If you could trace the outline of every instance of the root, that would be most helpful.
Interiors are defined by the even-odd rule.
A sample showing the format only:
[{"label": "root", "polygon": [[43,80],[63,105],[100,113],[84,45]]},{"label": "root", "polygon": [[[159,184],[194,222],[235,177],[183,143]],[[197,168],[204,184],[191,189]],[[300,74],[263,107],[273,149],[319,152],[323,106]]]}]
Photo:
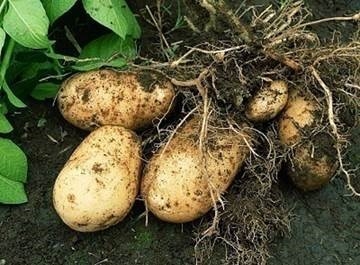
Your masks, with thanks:
[{"label": "root", "polygon": [[154,25],[158,31],[160,42],[161,49],[169,61],[173,56],[172,52],[172,48],[169,44],[165,36],[162,31],[162,26],[161,5],[162,0],[157,0],[156,3],[157,9],[157,13],[158,15],[156,20],[155,16],[150,9],[148,5],[146,5],[146,9]]},{"label": "root", "polygon": [[322,23],[332,21],[360,21],[360,12],[352,16],[337,17],[333,17],[321,19],[315,21],[311,21],[306,23],[301,24],[294,28],[294,29],[303,28],[308,26]]},{"label": "root", "polygon": [[206,54],[221,54],[232,51],[244,49],[248,46],[244,45],[241,45],[239,46],[231,47],[226,49],[216,50],[206,50],[193,47],[186,53],[177,60],[172,62],[170,66],[171,68],[175,68],[176,67],[182,63],[186,62],[186,60],[184,60],[194,52],[196,51],[199,52]]},{"label": "root", "polygon": [[348,170],[345,169],[343,163],[343,158],[341,152],[341,142],[342,140],[335,122],[333,106],[333,99],[331,90],[329,88],[324,82],[321,78],[318,72],[314,67],[315,66],[310,66],[310,69],[314,77],[318,82],[323,89],[325,93],[328,107],[328,118],[330,126],[332,130],[332,132],[336,139],[336,146],[338,162],[339,162],[340,171],[345,175],[347,183],[347,187],[351,192],[352,193],[349,195],[360,196],[360,193],[356,191],[352,184],[351,183],[351,176]]},{"label": "root", "polygon": [[[360,13],[352,16],[328,18],[307,22],[310,13],[304,6],[304,1],[282,1],[283,5],[276,11],[271,5],[261,12],[257,12],[257,7],[250,7],[245,12],[252,11],[251,29],[241,21],[242,17],[225,5],[223,0],[198,0],[199,5],[206,9],[211,19],[204,30],[209,30],[214,27],[217,17],[235,31],[201,43],[188,43],[184,39],[182,52],[176,56],[166,56],[166,63],[148,59],[145,66],[135,66],[145,68],[152,68],[168,77],[185,98],[182,103],[182,114],[187,113],[177,125],[167,130],[168,135],[167,142],[171,140],[182,125],[195,113],[200,113],[202,118],[197,147],[201,156],[203,175],[207,182],[214,213],[210,216],[205,216],[198,229],[195,247],[196,262],[206,264],[206,258],[211,256],[214,246],[224,248],[226,264],[265,264],[270,255],[268,245],[275,236],[288,232],[290,215],[282,203],[282,196],[277,186],[279,172],[284,161],[288,159],[291,149],[286,149],[280,144],[275,120],[265,123],[251,123],[243,117],[245,103],[261,85],[264,80],[282,79],[289,83],[289,86],[300,87],[308,92],[312,93],[325,113],[321,113],[320,124],[310,134],[325,133],[334,137],[336,141],[335,148],[329,151],[335,154],[334,160],[338,160],[339,170],[345,177],[351,195],[360,196],[352,184],[353,171],[346,169],[342,152],[346,146],[346,133],[350,123],[341,123],[340,111],[350,104],[360,109],[359,104],[354,101],[359,98],[360,42],[355,38],[345,45],[338,43],[335,38],[332,43],[323,44],[315,33],[307,30],[309,26],[330,21],[360,21]],[[249,148],[250,154],[243,169],[228,193],[221,196],[209,178],[207,166],[209,138],[211,131],[212,117],[217,114],[228,129],[240,134],[239,124],[246,123],[250,125],[245,129],[251,131],[252,141],[243,140]],[[161,36],[162,24],[167,24],[155,15],[160,13],[158,0],[158,13],[150,15],[152,23],[159,33],[162,51],[172,47],[166,40],[166,32]],[[192,31],[201,34],[203,22],[196,26],[190,18],[184,18]],[[165,143],[163,151],[168,147]]]}]

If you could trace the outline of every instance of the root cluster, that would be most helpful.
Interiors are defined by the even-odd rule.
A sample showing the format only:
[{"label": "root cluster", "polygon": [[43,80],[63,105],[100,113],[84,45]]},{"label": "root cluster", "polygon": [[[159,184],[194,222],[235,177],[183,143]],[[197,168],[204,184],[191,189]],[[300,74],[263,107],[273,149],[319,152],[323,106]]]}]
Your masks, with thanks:
[{"label": "root cluster", "polygon": [[[224,251],[224,264],[265,264],[270,255],[268,247],[272,239],[277,235],[286,233],[290,228],[290,214],[283,204],[281,192],[278,186],[279,175],[283,162],[290,159],[292,148],[285,148],[279,144],[276,120],[261,124],[253,124],[244,117],[244,104],[264,82],[277,79],[284,80],[292,86],[312,94],[323,108],[321,121],[311,134],[325,133],[334,140],[339,169],[337,175],[345,177],[348,189],[351,195],[360,196],[351,183],[354,172],[344,162],[343,156],[348,144],[347,138],[349,129],[358,122],[354,113],[358,113],[360,105],[360,41],[358,33],[354,32],[353,38],[344,43],[339,41],[336,33],[331,43],[322,43],[317,34],[309,30],[309,26],[330,21],[338,21],[360,23],[360,13],[345,17],[326,18],[315,21],[309,21],[310,14],[302,1],[284,1],[283,5],[277,8],[273,6],[261,7],[240,7],[237,11],[224,1],[206,0],[199,0],[195,11],[188,11],[183,20],[185,28],[195,36],[189,43],[185,40],[172,42],[170,33],[166,33],[166,13],[162,10],[167,1],[158,0],[154,8],[147,7],[146,12],[159,34],[159,55],[156,59],[140,58],[141,62],[133,67],[148,68],[166,75],[178,89],[181,95],[180,120],[179,127],[194,111],[201,112],[203,119],[199,148],[205,153],[207,149],[207,121],[213,113],[227,121],[234,130],[242,122],[247,122],[257,139],[251,147],[251,153],[241,174],[227,193],[221,197],[213,189],[214,206],[213,214],[204,218],[196,229],[195,255],[198,264],[207,264],[210,257],[220,249]],[[168,139],[178,127],[173,125],[164,126],[157,124],[158,139]],[[208,21],[200,23],[195,15],[197,11],[207,14]],[[182,5],[189,7],[188,1],[184,0]],[[152,143],[157,140],[152,139],[147,142]]]}]

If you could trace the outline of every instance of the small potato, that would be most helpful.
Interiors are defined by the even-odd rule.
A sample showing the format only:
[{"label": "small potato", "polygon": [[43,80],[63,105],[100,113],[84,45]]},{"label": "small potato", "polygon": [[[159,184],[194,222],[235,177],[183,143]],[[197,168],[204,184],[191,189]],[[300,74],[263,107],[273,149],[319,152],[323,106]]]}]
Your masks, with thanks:
[{"label": "small potato", "polygon": [[319,119],[318,118],[320,109],[316,101],[306,95],[294,90],[290,94],[289,99],[284,111],[280,117],[279,122],[279,137],[282,144],[289,147],[293,147],[293,155],[290,161],[286,165],[286,170],[292,181],[297,187],[305,191],[316,190],[328,183],[337,168],[336,157],[336,152],[333,139],[329,135],[321,133],[314,134],[314,130],[318,125]]},{"label": "small potato", "polygon": [[308,191],[315,190],[320,188],[329,182],[331,178],[334,174],[337,168],[337,164],[334,158],[334,155],[329,155],[320,148],[313,146],[309,143],[295,147],[294,154],[292,159],[292,163],[287,165],[287,172],[290,177],[292,181],[296,186],[304,191]]},{"label": "small potato", "polygon": [[196,116],[177,132],[174,137],[151,158],[144,172],[141,187],[141,193],[149,210],[160,219],[168,222],[181,223],[192,221],[203,215],[211,209],[213,205],[213,201],[211,197],[210,186],[216,199],[228,188],[249,152],[249,148],[243,139],[250,138],[246,133],[236,133],[228,129],[223,129],[211,128],[208,133],[208,151],[203,157],[199,147],[199,135],[202,119]]},{"label": "small potato", "polygon": [[139,184],[139,179],[141,163],[141,149],[140,142],[137,136],[129,130],[122,127],[114,126],[104,126],[90,133],[73,153],[58,176],[55,183],[53,191],[53,202],[55,210],[63,221],[70,227],[75,230],[83,232],[90,232],[105,229],[108,227],[116,224],[124,218],[130,210],[136,198]]},{"label": "small potato", "polygon": [[57,98],[60,111],[65,119],[77,127],[87,130],[92,130],[103,125],[117,125],[134,130],[150,125],[155,118],[163,116],[168,112],[175,95],[174,89],[171,82],[156,74],[144,71],[140,72],[120,72],[108,69],[106,70],[99,70],[75,74],[64,82],[61,87]]},{"label": "small potato", "polygon": [[285,106],[287,102],[288,98],[288,87],[285,82],[280,80],[272,81],[271,84],[263,89],[259,90],[255,95],[249,102],[246,108],[245,114],[248,119],[254,122],[261,122],[268,121],[272,119],[280,113]]},{"label": "small potato", "polygon": [[301,140],[302,136],[301,129],[303,129],[307,126],[313,126],[315,122],[316,111],[318,110],[317,103],[312,99],[308,96],[299,94],[301,93],[296,90],[292,90],[290,93],[288,102],[279,120],[279,133],[280,141],[285,145],[291,145],[295,144]]}]

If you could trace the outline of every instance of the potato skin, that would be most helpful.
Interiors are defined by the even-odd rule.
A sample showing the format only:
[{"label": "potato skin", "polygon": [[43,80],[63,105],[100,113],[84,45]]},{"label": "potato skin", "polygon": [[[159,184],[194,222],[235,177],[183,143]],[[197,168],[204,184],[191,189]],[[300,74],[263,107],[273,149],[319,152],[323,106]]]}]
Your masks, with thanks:
[{"label": "potato skin", "polygon": [[279,80],[274,80],[271,84],[260,90],[255,95],[249,102],[246,108],[245,114],[247,118],[251,121],[256,122],[263,122],[271,120],[279,114],[285,106],[287,102],[288,98],[288,87],[285,81]]},{"label": "potato skin", "polygon": [[154,119],[163,115],[168,111],[175,95],[174,89],[171,82],[156,74],[148,72],[120,72],[109,69],[98,70],[75,74],[63,82],[59,92],[57,100],[59,109],[64,118],[75,126],[85,130],[92,130],[103,125],[119,125],[134,130],[145,127],[151,124]]},{"label": "potato skin", "polygon": [[295,185],[299,188],[304,191],[310,191],[315,190],[320,188],[329,182],[331,178],[334,174],[337,168],[337,164],[332,157],[326,154],[320,150],[315,150],[316,156],[312,155],[314,147],[310,146],[312,145],[308,143],[295,147],[294,151],[294,155],[292,161],[292,165],[289,164],[287,167],[287,172],[290,177]]},{"label": "potato skin", "polygon": [[104,229],[117,223],[125,217],[131,208],[136,198],[139,184],[139,177],[141,169],[141,148],[139,139],[134,133],[127,129],[116,126],[104,126],[89,134],[75,150],[57,177],[53,190],[53,202],[55,210],[63,221],[70,227],[75,230],[83,232],[91,232]]},{"label": "potato skin", "polygon": [[303,95],[297,90],[291,90],[288,101],[286,106],[279,120],[279,133],[280,141],[285,145],[292,145],[297,143],[301,140],[302,136],[301,129],[303,129],[307,126],[315,126],[315,117],[318,110],[317,103],[307,95]]},{"label": "potato skin", "polygon": [[206,177],[206,171],[209,180],[218,193],[223,193],[230,185],[249,152],[249,148],[245,143],[244,138],[250,138],[244,133],[240,135],[228,130],[217,130],[209,132],[208,139],[211,139],[206,157],[207,163],[207,172],[199,148],[198,140],[201,122],[201,118],[195,117],[179,130],[167,145],[161,148],[150,160],[144,172],[141,187],[141,194],[145,201],[147,207],[153,214],[162,220],[175,223],[185,223],[196,219],[203,215],[211,209],[213,205],[209,187],[209,183]]}]

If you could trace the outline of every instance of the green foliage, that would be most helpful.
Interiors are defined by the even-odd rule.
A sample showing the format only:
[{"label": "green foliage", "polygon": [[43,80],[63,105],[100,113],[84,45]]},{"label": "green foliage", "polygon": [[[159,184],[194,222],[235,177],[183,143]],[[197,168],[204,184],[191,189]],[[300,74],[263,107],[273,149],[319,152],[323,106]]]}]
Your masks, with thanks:
[{"label": "green foliage", "polygon": [[49,20],[43,7],[40,0],[8,0],[9,8],[5,15],[3,19],[3,25],[4,29],[8,35],[18,43],[26,47],[34,49],[38,49],[47,48],[50,46],[50,42],[47,37],[48,30],[49,24]]},{"label": "green foliage", "polygon": [[3,89],[6,94],[8,99],[13,106],[20,108],[26,107],[26,105],[17,97],[15,95],[12,91],[8,86],[5,80],[4,79],[3,88]]},{"label": "green foliage", "polygon": [[23,184],[26,182],[27,176],[27,159],[25,155],[21,149],[11,141],[7,139],[0,138],[0,202],[3,203],[14,204],[23,203],[27,201],[26,193],[25,193]]},{"label": "green foliage", "polygon": [[49,19],[51,24],[69,10],[76,2],[76,0],[60,0],[62,1],[56,0],[42,0],[42,3]]},{"label": "green foliage", "polygon": [[[135,58],[137,52],[135,43],[136,39],[140,37],[141,31],[135,17],[124,0],[82,0],[83,7],[93,20],[108,29],[111,33],[98,37],[82,47],[78,47],[75,34],[70,40],[67,33],[63,33],[79,51],[79,56],[71,56],[59,54],[55,50],[55,41],[51,40],[53,31],[64,31],[55,26],[55,21],[66,13],[76,4],[76,0],[57,1],[53,0],[0,0],[0,134],[5,134],[10,132],[14,129],[6,117],[8,106],[20,108],[26,107],[21,96],[31,95],[35,99],[42,100],[55,97],[59,88],[61,79],[73,70],[82,71],[95,69],[106,66],[117,67],[126,67],[127,63]],[[27,201],[24,191],[24,185],[26,178],[26,158],[22,151],[12,142],[0,137],[0,203],[22,203]]]},{"label": "green foliage", "polygon": [[124,0],[105,0],[101,1],[87,0],[82,0],[85,9],[88,13],[94,20],[107,27],[117,34],[122,38],[125,39],[126,35],[129,35],[134,38],[139,38],[141,33],[140,28],[132,13]]},{"label": "green foliage", "polygon": [[1,57],[1,53],[4,43],[5,43],[5,39],[6,35],[3,29],[0,27],[0,55]]},{"label": "green foliage", "polygon": [[37,85],[36,86],[33,90],[32,89],[31,96],[34,98],[38,100],[43,100],[49,98],[54,98],[56,95],[59,88],[59,85],[52,83],[41,83]]},{"label": "green foliage", "polygon": [[124,39],[113,33],[111,33],[100,37],[94,40],[84,47],[79,57],[82,61],[77,61],[73,68],[77,70],[84,71],[105,66],[115,67],[120,68],[126,66],[128,60],[132,60],[136,55],[136,50],[135,45],[132,39],[128,36]]},{"label": "green foliage", "polygon": [[0,113],[0,133],[8,133],[12,131],[13,129],[13,128],[9,121],[8,121],[3,113]]}]

